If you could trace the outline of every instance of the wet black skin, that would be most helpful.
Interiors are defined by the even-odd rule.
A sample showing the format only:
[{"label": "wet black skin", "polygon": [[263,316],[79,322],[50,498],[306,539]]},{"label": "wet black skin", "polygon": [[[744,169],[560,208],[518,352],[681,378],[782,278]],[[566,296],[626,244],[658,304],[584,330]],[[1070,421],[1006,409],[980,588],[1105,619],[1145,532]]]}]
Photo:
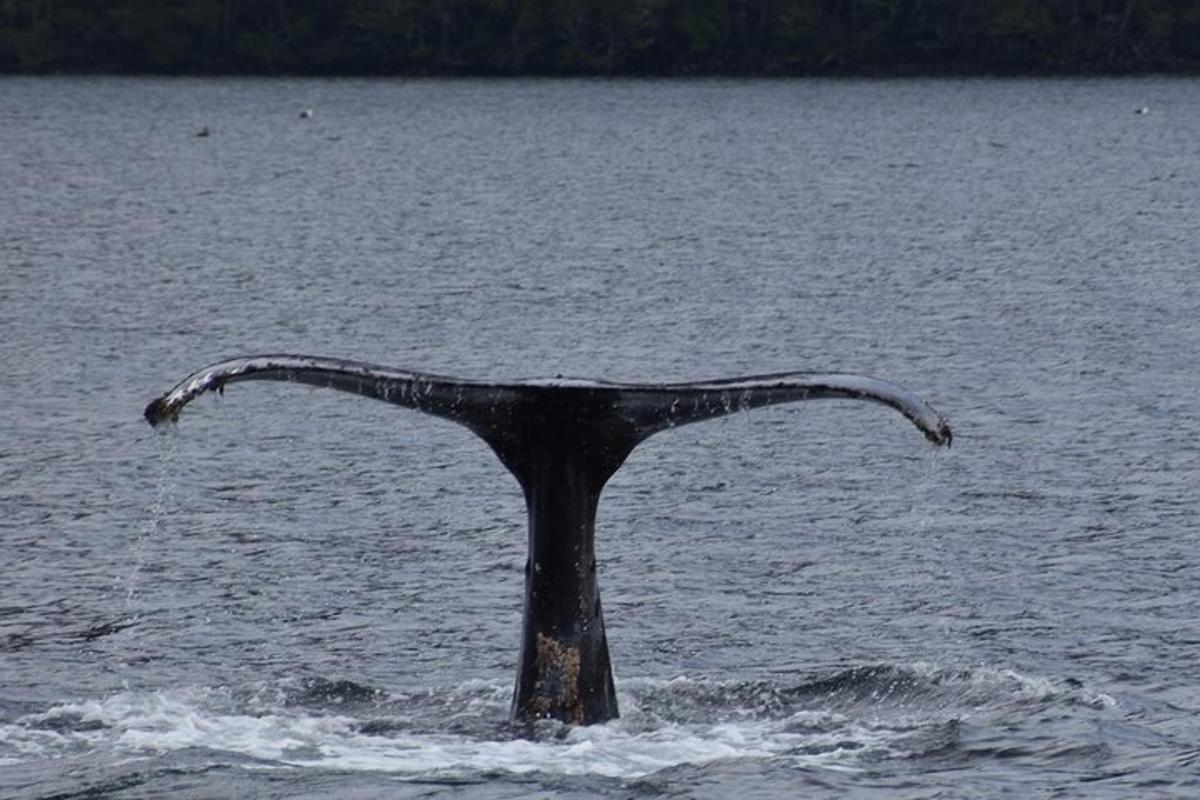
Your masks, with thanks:
[{"label": "wet black skin", "polygon": [[619,716],[601,605],[595,553],[595,517],[603,486],[641,441],[659,431],[741,410],[778,403],[823,398],[861,399],[880,403],[900,411],[935,444],[950,445],[951,431],[939,414],[914,395],[893,384],[853,375],[814,375],[794,373],[705,382],[668,384],[621,384],[586,381],[537,381],[498,383],[462,380],[334,359],[289,355],[270,355],[229,360],[201,369],[146,407],[145,416],[154,425],[177,418],[184,405],[198,395],[240,380],[282,380],[332,388],[368,396],[447,418],[468,427],[488,443],[522,487],[528,511],[529,540],[522,639],[511,715],[514,720],[551,718],[574,724],[596,724]]}]

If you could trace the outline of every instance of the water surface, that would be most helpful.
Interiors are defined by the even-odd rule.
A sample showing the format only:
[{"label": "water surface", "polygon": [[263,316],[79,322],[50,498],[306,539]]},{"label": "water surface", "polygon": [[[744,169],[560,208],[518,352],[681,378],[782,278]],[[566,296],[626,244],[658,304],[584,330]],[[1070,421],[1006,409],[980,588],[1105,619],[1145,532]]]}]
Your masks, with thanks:
[{"label": "water surface", "polygon": [[[92,796],[754,796],[869,797],[1192,796],[1200,783],[1195,486],[1200,485],[1198,218],[1200,190],[1200,84],[1186,80],[736,82],[155,80],[61,78],[0,80],[0,357],[5,369],[0,436],[0,796]],[[623,380],[688,380],[798,369],[871,373],[918,390],[952,419],[956,446],[937,454],[898,415],[869,404],[808,403],[753,412],[659,435],[641,446],[609,485],[600,508],[597,556],[623,717],[602,727],[517,729],[505,724],[519,635],[525,529],[519,489],[483,444],[455,425],[370,401],[297,386],[242,384],[189,406],[176,430],[153,432],[139,417],[146,402],[207,361],[252,352],[308,352],[483,379],[563,375]]]}]

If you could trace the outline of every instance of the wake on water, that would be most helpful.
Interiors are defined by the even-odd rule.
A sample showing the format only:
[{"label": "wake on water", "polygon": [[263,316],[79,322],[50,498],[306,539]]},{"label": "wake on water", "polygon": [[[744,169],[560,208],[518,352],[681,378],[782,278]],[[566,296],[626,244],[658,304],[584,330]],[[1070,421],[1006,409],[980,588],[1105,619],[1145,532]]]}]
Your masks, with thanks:
[{"label": "wake on water", "polygon": [[1100,712],[1117,708],[1116,700],[1072,681],[1035,678],[1000,669],[945,670],[926,665],[880,666],[850,668],[793,685],[758,682],[729,683],[682,678],[671,680],[629,679],[622,681],[622,717],[604,725],[574,727],[548,721],[526,726],[504,722],[512,687],[478,682],[412,695],[394,695],[347,681],[310,680],[241,690],[207,687],[121,692],[108,697],[62,704],[0,724],[0,766],[95,756],[111,764],[147,764],[164,757],[185,755],[208,764],[243,770],[284,769],[379,772],[399,779],[467,782],[509,775],[595,776],[631,780],[675,767],[736,760],[771,760],[793,767],[859,772],[893,759],[911,759],[964,748],[964,727],[985,726],[1004,715],[1035,716],[1055,708],[1087,707]]}]

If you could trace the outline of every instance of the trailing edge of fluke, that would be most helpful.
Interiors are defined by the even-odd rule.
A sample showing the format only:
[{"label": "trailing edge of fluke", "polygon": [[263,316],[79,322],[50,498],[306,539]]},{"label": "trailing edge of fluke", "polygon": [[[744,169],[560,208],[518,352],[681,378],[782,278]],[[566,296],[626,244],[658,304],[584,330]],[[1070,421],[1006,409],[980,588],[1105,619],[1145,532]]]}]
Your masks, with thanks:
[{"label": "trailing edge of fluke", "polygon": [[553,718],[578,725],[602,722],[618,715],[599,594],[594,544],[595,513],[602,488],[640,441],[662,430],[735,412],[781,403],[830,398],[872,401],[898,410],[934,444],[950,446],[953,434],[944,418],[919,397],[894,383],[850,374],[787,373],[687,383],[638,384],[562,379],[495,382],[468,380],[407,371],[347,360],[295,355],[260,355],[223,361],[198,370],[145,408],[145,418],[153,425],[176,419],[184,406],[199,395],[241,380],[276,380],[326,387],[374,398],[455,421],[482,437],[521,484],[528,509],[529,537],[522,644],[512,710],[513,719]]}]

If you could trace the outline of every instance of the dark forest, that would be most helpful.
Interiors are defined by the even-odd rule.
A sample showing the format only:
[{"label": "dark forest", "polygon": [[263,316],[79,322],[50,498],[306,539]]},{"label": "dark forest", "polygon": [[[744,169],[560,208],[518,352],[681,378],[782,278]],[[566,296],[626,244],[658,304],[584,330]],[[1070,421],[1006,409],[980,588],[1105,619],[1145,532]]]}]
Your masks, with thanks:
[{"label": "dark forest", "polygon": [[207,0],[0,0],[0,71],[30,73],[273,74],[320,75],[749,75],[1157,72],[1196,71],[1200,66],[1200,2],[1193,0],[714,0]]}]

